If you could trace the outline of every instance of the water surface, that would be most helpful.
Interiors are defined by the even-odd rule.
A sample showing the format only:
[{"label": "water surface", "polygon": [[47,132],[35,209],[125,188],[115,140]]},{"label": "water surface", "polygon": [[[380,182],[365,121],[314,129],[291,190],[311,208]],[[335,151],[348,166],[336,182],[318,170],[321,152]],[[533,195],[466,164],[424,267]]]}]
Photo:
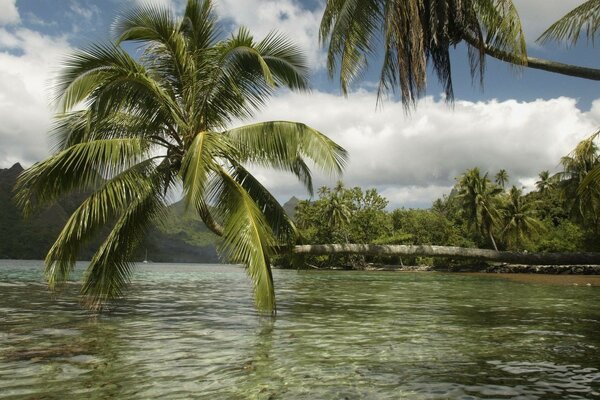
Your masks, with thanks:
[{"label": "water surface", "polygon": [[498,279],[493,275],[472,275],[423,273],[315,271],[275,271],[278,306],[277,319],[256,316],[252,303],[251,288],[241,267],[217,265],[149,264],[140,266],[128,296],[109,313],[94,317],[79,306],[76,283],[68,285],[65,293],[52,297],[43,282],[41,262],[0,261],[0,398],[47,399],[81,398],[90,399],[204,398],[209,399],[489,399],[577,399],[600,398],[600,287],[560,286]]}]

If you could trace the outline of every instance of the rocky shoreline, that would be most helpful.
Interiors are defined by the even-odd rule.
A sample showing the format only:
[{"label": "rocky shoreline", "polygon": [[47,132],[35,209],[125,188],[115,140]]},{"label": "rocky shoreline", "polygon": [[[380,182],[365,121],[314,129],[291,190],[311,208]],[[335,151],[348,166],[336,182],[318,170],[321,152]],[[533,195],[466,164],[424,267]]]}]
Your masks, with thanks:
[{"label": "rocky shoreline", "polygon": [[600,275],[600,265],[568,265],[564,266],[552,265],[537,265],[507,264],[503,263],[501,264],[487,264],[463,266],[451,266],[447,267],[435,266],[411,266],[407,265],[403,266],[395,265],[371,264],[366,265],[363,270],[368,271],[387,271],[410,272],[463,272],[508,273],[548,274],[555,275]]}]

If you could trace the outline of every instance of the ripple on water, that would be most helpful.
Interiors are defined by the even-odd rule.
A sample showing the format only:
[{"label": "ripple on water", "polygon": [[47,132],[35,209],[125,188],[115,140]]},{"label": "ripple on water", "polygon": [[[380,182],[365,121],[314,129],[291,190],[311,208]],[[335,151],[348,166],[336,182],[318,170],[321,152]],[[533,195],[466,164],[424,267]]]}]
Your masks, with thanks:
[{"label": "ripple on water", "polygon": [[95,318],[79,308],[76,285],[68,285],[65,293],[53,299],[39,282],[41,270],[37,264],[23,270],[0,264],[0,398],[59,398],[67,392],[76,398],[147,398],[304,399],[308,398],[423,399],[477,399],[481,398],[560,399],[600,398],[600,339],[597,334],[600,320],[600,292],[536,284],[528,285],[484,277],[437,274],[356,273],[316,271],[275,271],[279,309],[277,319],[257,317],[252,304],[251,287],[242,268],[183,265],[156,265],[138,270],[130,295],[108,313]]}]

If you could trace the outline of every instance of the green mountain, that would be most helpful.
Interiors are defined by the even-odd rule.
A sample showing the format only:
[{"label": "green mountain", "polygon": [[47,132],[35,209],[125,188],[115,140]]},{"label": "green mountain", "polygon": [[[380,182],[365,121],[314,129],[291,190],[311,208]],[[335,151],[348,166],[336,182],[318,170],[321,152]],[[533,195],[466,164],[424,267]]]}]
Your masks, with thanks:
[{"label": "green mountain", "polygon": [[284,203],[282,207],[291,219],[294,220],[295,215],[296,211],[296,208],[300,201],[297,197],[293,196],[285,203]]},{"label": "green mountain", "polygon": [[[49,208],[25,220],[20,211],[12,201],[13,190],[17,177],[24,169],[18,163],[7,169],[0,169],[0,259],[43,259],[70,215],[83,200],[86,195],[76,194],[65,197]],[[216,247],[216,236],[209,232],[200,219],[192,213],[186,211],[182,201],[170,206],[165,220],[151,229],[145,241],[138,250],[136,257],[141,260],[147,255],[148,260],[158,262],[218,262]],[[101,237],[89,245],[79,254],[82,260],[90,259],[95,248],[99,245]]]}]

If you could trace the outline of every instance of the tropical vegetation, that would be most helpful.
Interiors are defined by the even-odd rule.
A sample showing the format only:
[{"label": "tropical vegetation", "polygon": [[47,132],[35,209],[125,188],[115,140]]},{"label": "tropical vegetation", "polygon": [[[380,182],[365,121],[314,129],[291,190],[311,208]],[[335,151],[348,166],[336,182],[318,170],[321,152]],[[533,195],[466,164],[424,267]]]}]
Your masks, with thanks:
[{"label": "tropical vegetation", "polygon": [[[598,132],[580,142],[573,151],[561,160],[562,169],[554,174],[543,170],[534,187],[523,189],[513,185],[506,191],[502,186],[502,180],[494,182],[478,168],[469,169],[456,179],[456,183],[449,193],[434,201],[430,209],[387,209],[388,201],[374,189],[348,188],[338,183],[334,189],[319,188],[319,198],[313,201],[301,201],[297,206],[295,218],[303,244],[347,243],[400,244],[423,244],[483,248],[514,251],[553,252],[600,251],[600,230],[597,217],[600,213],[600,191],[593,177],[600,168],[600,153],[596,144]],[[408,263],[422,263],[447,266],[452,264],[453,260],[434,260],[429,258],[343,255],[336,254],[327,256],[306,256],[305,261],[309,266],[359,268],[370,262],[391,264]],[[334,198],[336,207],[346,209],[344,223],[324,224],[331,214],[330,210]],[[502,168],[494,177],[504,176],[507,182],[508,172]],[[290,260],[280,259],[282,265],[293,265]]]},{"label": "tropical vegetation", "polygon": [[[151,224],[165,218],[165,210],[174,189],[181,186],[187,207],[196,211],[207,227],[220,236],[219,251],[229,262],[244,264],[254,285],[256,304],[260,311],[275,311],[274,287],[270,264],[276,244],[295,234],[295,228],[279,204],[246,167],[256,165],[291,172],[312,192],[310,163],[329,173],[341,173],[346,157],[345,150],[313,128],[297,122],[273,121],[232,128],[233,123],[252,116],[278,87],[305,91],[308,87],[308,68],[304,54],[289,40],[276,32],[258,41],[243,27],[226,38],[220,36],[211,1],[189,0],[181,18],[166,9],[150,5],[138,6],[121,14],[113,24],[115,40],[74,52],[65,62],[56,84],[58,113],[53,135],[56,140],[55,154],[26,170],[19,178],[16,199],[27,215],[68,193],[85,192],[88,196],[69,218],[46,257],[46,275],[51,288],[57,288],[67,280],[82,247],[109,226],[85,273],[81,290],[85,304],[94,309],[101,309],[107,302],[123,295],[133,269],[132,257]],[[142,49],[140,57],[135,59],[122,46],[131,42]]]}]

